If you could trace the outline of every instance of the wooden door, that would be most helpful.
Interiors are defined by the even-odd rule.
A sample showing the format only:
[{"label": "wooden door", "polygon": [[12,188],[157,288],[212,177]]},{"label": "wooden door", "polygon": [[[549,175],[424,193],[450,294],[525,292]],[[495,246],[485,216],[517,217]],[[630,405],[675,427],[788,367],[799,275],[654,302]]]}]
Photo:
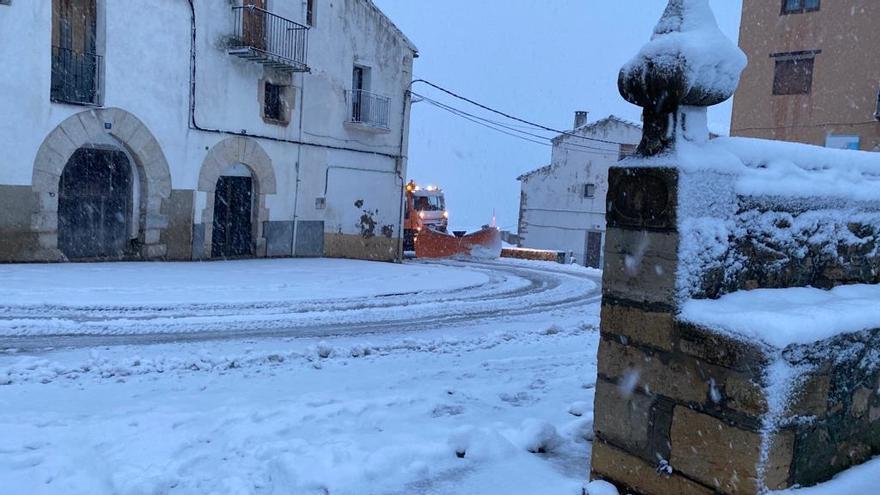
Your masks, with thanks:
[{"label": "wooden door", "polygon": [[600,264],[601,262],[602,234],[601,232],[587,232],[587,235],[585,247],[585,256],[584,265],[588,267],[601,268]]},{"label": "wooden door", "polygon": [[92,149],[83,148],[76,151],[62,173],[59,190],[58,233],[59,249],[70,259],[101,258],[118,259],[124,256],[129,246],[129,220],[131,216],[131,165],[126,155],[120,151]]},{"label": "wooden door", "polygon": [[244,42],[249,46],[262,50],[266,50],[267,46],[266,36],[267,20],[266,9],[267,0],[244,0],[245,9],[242,12],[243,17],[242,21]]},{"label": "wooden door", "polygon": [[215,196],[212,244],[212,257],[234,257],[253,255],[252,228],[253,179],[249,177],[235,177],[223,176],[218,179]]}]

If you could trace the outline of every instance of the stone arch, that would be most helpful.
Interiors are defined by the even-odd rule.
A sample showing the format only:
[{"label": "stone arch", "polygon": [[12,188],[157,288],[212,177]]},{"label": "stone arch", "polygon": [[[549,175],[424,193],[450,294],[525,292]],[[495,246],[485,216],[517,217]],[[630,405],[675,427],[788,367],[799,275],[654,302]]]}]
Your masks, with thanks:
[{"label": "stone arch", "polygon": [[228,169],[238,164],[245,165],[251,171],[254,182],[254,211],[253,234],[256,257],[266,257],[266,240],[264,236],[264,224],[269,221],[269,210],[266,206],[266,196],[276,194],[276,179],[271,159],[259,143],[252,138],[237,136],[224,139],[211,148],[202,165],[199,177],[198,190],[207,194],[206,205],[202,212],[201,220],[204,227],[204,244],[202,252],[204,257],[210,257],[213,235],[214,208],[216,184],[223,173]]},{"label": "stone arch", "polygon": [[163,203],[170,198],[172,185],[169,165],[159,143],[142,121],[132,114],[119,108],[105,108],[88,110],[72,115],[59,124],[44,140],[37,153],[33,169],[32,188],[38,199],[38,209],[32,219],[32,230],[37,234],[39,245],[38,259],[47,260],[64,260],[64,256],[58,248],[58,195],[61,174],[76,149],[107,142],[109,136],[134,159],[139,184],[138,225],[139,256],[144,259],[161,259],[167,254],[167,247],[162,241],[162,232],[168,227],[168,219],[162,212]]}]

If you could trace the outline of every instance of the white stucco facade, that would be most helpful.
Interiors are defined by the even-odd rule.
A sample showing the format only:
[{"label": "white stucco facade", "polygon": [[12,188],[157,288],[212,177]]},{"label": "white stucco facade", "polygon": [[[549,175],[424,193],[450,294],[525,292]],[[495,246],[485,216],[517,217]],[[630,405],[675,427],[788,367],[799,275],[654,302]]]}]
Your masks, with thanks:
[{"label": "white stucco facade", "polygon": [[[606,196],[608,189],[608,169],[619,161],[622,156],[632,152],[641,139],[641,127],[612,116],[590,124],[585,124],[553,140],[551,164],[518,177],[521,183],[521,201],[518,233],[521,247],[570,252],[578,264],[600,267],[605,235]],[[591,234],[594,245],[591,259],[589,246]]]},{"label": "white stucco facade", "polygon": [[[149,259],[209,259],[216,178],[243,164],[253,181],[253,256],[325,255],[388,260],[398,257],[408,129],[408,93],[416,47],[368,0],[314,0],[312,24],[308,31],[307,72],[289,72],[229,54],[229,39],[235,28],[234,2],[214,0],[159,0],[127,1],[97,0],[96,52],[103,58],[98,101],[88,105],[53,102],[53,0],[17,0],[0,7],[0,59],[4,68],[0,76],[0,205],[0,247],[0,261],[55,261],[67,258],[58,248],[58,189],[65,162],[81,147],[115,145],[131,157],[133,176],[132,222],[136,227],[130,257]],[[388,101],[384,125],[354,124],[349,100],[354,66],[368,70],[368,92]],[[306,26],[307,0],[268,0],[266,11]],[[271,121],[264,116],[266,81],[283,87],[286,122]],[[311,238],[296,237],[299,227],[310,228]],[[323,239],[315,238],[315,228],[322,227]]]}]

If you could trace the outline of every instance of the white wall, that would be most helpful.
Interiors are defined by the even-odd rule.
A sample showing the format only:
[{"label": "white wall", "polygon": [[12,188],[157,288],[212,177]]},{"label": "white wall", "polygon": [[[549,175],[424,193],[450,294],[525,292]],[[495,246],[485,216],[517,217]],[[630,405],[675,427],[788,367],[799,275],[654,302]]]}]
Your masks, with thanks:
[{"label": "white wall", "polygon": [[[522,247],[573,252],[578,263],[584,264],[587,232],[592,231],[602,232],[604,241],[606,202],[608,187],[608,169],[619,161],[620,146],[564,135],[554,140],[550,167],[522,177],[522,195],[520,232]],[[609,142],[637,144],[641,138],[641,129],[637,126],[612,119],[601,121],[594,126],[583,127],[573,133]],[[591,199],[584,196],[585,184],[596,184],[595,195]]]},{"label": "white wall", "polygon": [[[412,77],[413,50],[403,36],[366,0],[317,0],[317,23],[310,31],[308,62],[313,72],[292,76],[297,96],[289,127],[266,124],[260,114],[259,86],[265,70],[261,65],[228,55],[222,43],[234,28],[230,1],[195,0],[197,23],[196,121],[200,127],[254,135],[272,159],[278,191],[267,199],[271,220],[309,219],[326,221],[327,230],[357,233],[349,211],[341,212],[341,208],[315,209],[314,199],[323,195],[327,166],[362,168],[405,177],[395,156],[400,154],[401,134],[406,127],[403,117],[404,94]],[[104,107],[119,107],[139,117],[156,137],[170,165],[173,189],[197,190],[200,168],[209,148],[229,135],[197,131],[189,127],[191,18],[187,0],[98,1],[106,17]],[[35,154],[46,136],[65,118],[89,108],[50,102],[51,60],[51,0],[24,0],[0,7],[0,66],[5,67],[0,73],[0,150],[0,185],[31,185]],[[391,97],[390,132],[367,132],[344,125],[347,115],[344,90],[351,88],[351,72],[355,62],[372,66],[372,91]],[[338,178],[360,184],[364,199],[383,206],[383,221],[399,227],[397,213],[384,206],[387,201],[400,202],[399,181],[370,181],[353,175]],[[304,24],[305,0],[269,0],[269,10]],[[278,142],[267,138],[304,142],[361,151],[347,151]],[[204,206],[204,194],[197,194],[197,202]],[[198,222],[201,209],[197,203],[194,214]]]}]

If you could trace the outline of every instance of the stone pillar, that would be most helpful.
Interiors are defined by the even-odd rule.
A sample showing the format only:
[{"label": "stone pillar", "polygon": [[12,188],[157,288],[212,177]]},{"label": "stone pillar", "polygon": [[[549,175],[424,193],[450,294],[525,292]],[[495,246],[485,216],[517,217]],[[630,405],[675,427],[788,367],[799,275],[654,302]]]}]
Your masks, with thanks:
[{"label": "stone pillar", "polygon": [[595,414],[595,438],[592,457],[592,476],[615,483],[622,489],[645,495],[732,494],[756,494],[761,486],[780,488],[788,486],[793,440],[791,432],[764,437],[762,417],[767,408],[762,387],[768,361],[763,348],[740,343],[681,323],[676,319],[678,291],[676,281],[681,259],[678,224],[685,212],[679,192],[683,188],[681,172],[675,168],[613,167],[609,176],[608,217]]}]

